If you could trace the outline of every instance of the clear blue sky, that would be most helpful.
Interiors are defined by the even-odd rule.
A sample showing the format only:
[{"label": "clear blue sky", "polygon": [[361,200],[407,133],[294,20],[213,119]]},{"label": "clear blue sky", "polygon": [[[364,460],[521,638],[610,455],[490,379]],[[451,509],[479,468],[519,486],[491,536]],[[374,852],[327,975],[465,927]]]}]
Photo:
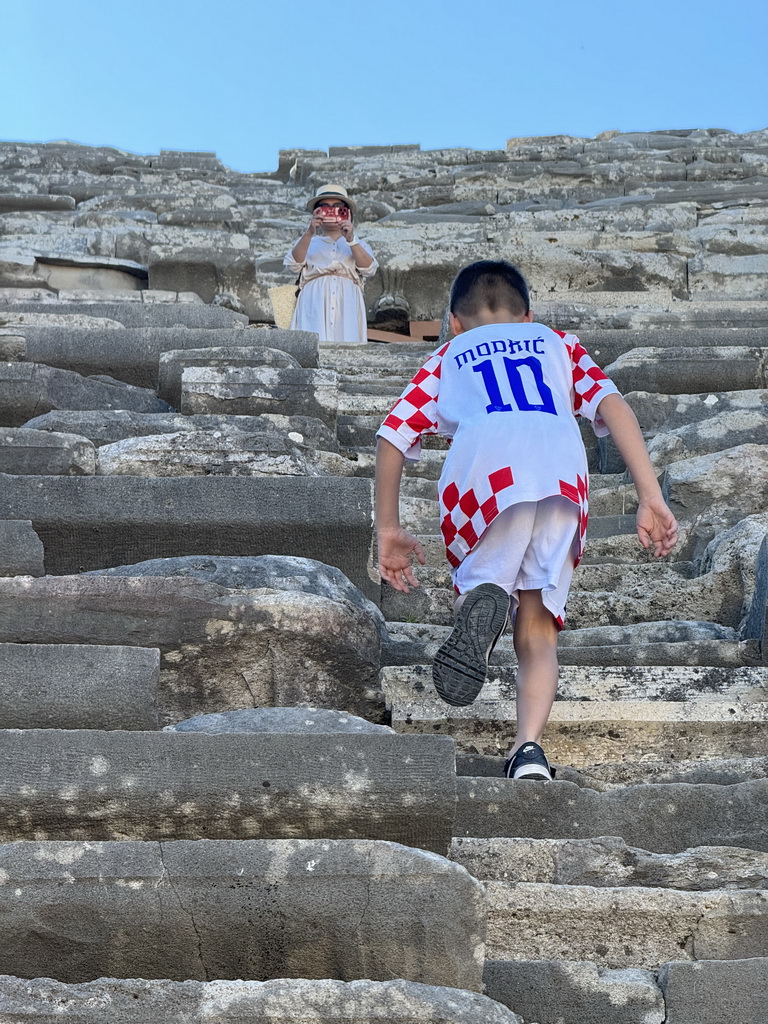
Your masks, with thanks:
[{"label": "clear blue sky", "polygon": [[741,132],[768,127],[767,0],[650,0],[638,5],[615,0],[539,0],[529,5],[516,0],[378,0],[365,4],[248,0],[0,0],[0,32],[4,51],[0,67],[0,139],[30,141],[69,140],[151,154],[162,149],[211,150],[237,171],[270,171],[277,166],[278,149],[419,142],[424,149],[456,146],[500,150],[510,136],[565,134],[591,136],[605,130],[718,127]]}]

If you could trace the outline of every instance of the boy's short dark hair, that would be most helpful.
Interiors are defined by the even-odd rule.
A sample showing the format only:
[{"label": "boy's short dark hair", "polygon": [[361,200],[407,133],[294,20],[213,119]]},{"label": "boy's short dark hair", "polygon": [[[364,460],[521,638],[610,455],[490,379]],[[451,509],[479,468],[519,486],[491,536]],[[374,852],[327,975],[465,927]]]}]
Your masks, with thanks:
[{"label": "boy's short dark hair", "polygon": [[460,271],[452,284],[450,296],[450,311],[455,315],[474,317],[484,308],[492,311],[507,310],[519,316],[525,316],[529,311],[530,307],[528,286],[523,276],[515,266],[507,261],[482,260],[469,265]]}]

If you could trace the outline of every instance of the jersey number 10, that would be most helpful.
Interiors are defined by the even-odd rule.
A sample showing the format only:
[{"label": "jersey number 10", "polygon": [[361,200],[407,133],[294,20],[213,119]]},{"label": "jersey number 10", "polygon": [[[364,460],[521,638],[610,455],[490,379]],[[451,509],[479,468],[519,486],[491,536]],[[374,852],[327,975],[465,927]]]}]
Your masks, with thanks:
[{"label": "jersey number 10", "polygon": [[[532,356],[519,359],[512,359],[506,356],[503,359],[513,399],[519,411],[537,411],[557,415],[551,390],[543,379],[543,372],[539,360]],[[513,406],[503,401],[493,361],[489,359],[473,366],[473,370],[482,374],[483,381],[489,398],[489,403],[486,407],[487,413],[513,411]],[[539,402],[531,402],[526,391],[526,386],[520,369],[524,365],[531,372],[526,375],[530,386],[536,387]]]}]

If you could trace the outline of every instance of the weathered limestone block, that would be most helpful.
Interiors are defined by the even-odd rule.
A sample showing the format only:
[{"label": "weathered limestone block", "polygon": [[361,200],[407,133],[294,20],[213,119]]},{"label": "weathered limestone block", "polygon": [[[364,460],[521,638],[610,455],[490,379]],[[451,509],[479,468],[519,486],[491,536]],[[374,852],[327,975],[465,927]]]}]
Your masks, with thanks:
[{"label": "weathered limestone block", "polygon": [[235,733],[258,734],[300,734],[305,735],[394,733],[390,727],[369,722],[365,719],[342,712],[315,708],[258,708],[197,716],[166,727],[164,731],[193,732],[203,732],[209,734]]},{"label": "weathered limestone block", "polygon": [[16,576],[20,575],[38,577],[45,575],[43,544],[33,529],[31,521],[0,520],[0,577]]},{"label": "weathered limestone block", "polygon": [[768,299],[768,255],[763,253],[751,255],[713,254],[700,254],[689,261],[689,286],[693,296],[698,292],[716,292],[726,297],[750,299]]},{"label": "weathered limestone block", "polygon": [[117,577],[175,577],[194,578],[201,582],[238,590],[270,589],[281,592],[298,592],[349,605],[373,619],[384,639],[386,633],[382,614],[345,575],[340,569],[313,559],[286,555],[265,555],[256,557],[200,557],[156,559],[133,565],[128,565],[92,572],[92,576]]},{"label": "weathered limestone block", "polygon": [[320,475],[294,444],[276,434],[232,432],[223,435],[215,431],[182,431],[125,440],[98,448],[96,472],[100,475],[123,475],[143,477],[237,476],[249,477],[312,476]]},{"label": "weathered limestone block", "polygon": [[292,354],[302,366],[315,366],[317,362],[317,336],[308,332],[282,331],[278,337],[274,331],[236,328],[189,329],[185,328],[125,328],[119,331],[92,331],[85,329],[70,330],[65,328],[15,327],[13,332],[26,337],[26,356],[28,360],[88,375],[106,372],[130,384],[154,389],[157,383],[159,354],[164,351],[226,346],[265,348],[279,348]]},{"label": "weathered limestone block", "polygon": [[75,433],[88,438],[98,447],[116,442],[125,438],[149,436],[164,433],[176,433],[182,431],[210,431],[225,434],[234,432],[267,433],[283,438],[287,435],[291,441],[333,453],[339,451],[339,443],[334,433],[318,419],[313,417],[272,415],[252,416],[186,416],[174,413],[156,414],[142,414],[119,410],[112,412],[59,410],[35,417],[24,424],[31,429]]},{"label": "weathered limestone block", "polygon": [[338,378],[335,372],[328,370],[282,369],[249,366],[223,367],[192,366],[183,370],[181,380],[181,409],[184,414],[198,415],[204,414],[255,415],[266,413],[278,413],[282,415],[302,415],[316,417],[333,429],[335,425],[338,408]]},{"label": "weathered limestone block", "polygon": [[679,518],[689,519],[701,513],[716,514],[731,522],[764,511],[768,489],[768,445],[756,444],[743,444],[733,448],[668,464],[664,478],[664,491],[670,506]]},{"label": "weathered limestone block", "polygon": [[729,847],[698,847],[675,854],[658,854],[630,847],[619,837],[600,837],[590,840],[560,839],[458,839],[453,842],[450,856],[481,881],[540,882],[549,884],[606,887],[630,886],[695,891],[746,889],[768,889],[768,853]]},{"label": "weathered limestone block", "polygon": [[734,345],[730,347],[700,347],[667,349],[650,347],[638,348],[621,355],[604,369],[621,391],[650,391],[670,395],[721,392],[724,379],[736,390],[767,388],[766,348],[749,348]]},{"label": "weathered limestone block", "polygon": [[19,363],[0,363],[0,423],[4,426],[21,426],[32,417],[56,409],[87,410],[99,409],[110,410],[128,410],[140,412],[162,412],[170,410],[168,404],[157,398],[154,391],[147,388],[134,386],[106,377],[100,379],[83,377],[78,373],[29,362]]},{"label": "weathered limestone block", "polygon": [[[26,981],[4,976],[0,980],[0,1013],[9,1024],[103,1024],[105,1017],[128,1024],[214,1024],[241,1024],[246,1019],[254,1024],[294,1024],[311,1011],[313,1024],[381,1024],[382,1019],[401,1024],[523,1024],[522,1018],[499,1003],[478,993],[405,981],[352,981],[283,979],[264,982],[235,981],[185,982],[103,979],[78,985],[68,985],[48,979]],[[642,1024],[657,1024],[650,1019]]]},{"label": "weathered limestone block", "polygon": [[449,849],[455,806],[453,743],[446,736],[421,739],[384,734],[368,735],[316,734],[309,743],[304,735],[207,734],[198,732],[164,732],[27,729],[0,731],[0,761],[2,765],[0,842],[24,839],[104,841],[126,838],[138,840],[292,838],[355,838],[386,839],[444,854]]},{"label": "weathered limestone block", "polygon": [[486,963],[484,975],[485,989],[489,997],[520,1012],[526,1021],[563,1021],[569,1024],[617,1024],[619,1018],[623,1024],[665,1024],[665,1007],[664,998],[652,972],[635,968],[608,969],[591,962],[545,961],[511,961],[489,959]]},{"label": "weathered limestone block", "polygon": [[768,1017],[768,959],[759,957],[727,961],[702,958],[693,963],[673,962],[664,965],[659,973],[658,982],[664,997],[666,1012],[665,1024],[719,1024],[728,1019],[737,1020],[742,1024],[762,1024]]},{"label": "weathered limestone block", "polygon": [[45,210],[60,211],[75,210],[75,200],[70,196],[45,194],[41,195],[10,193],[0,193],[0,212],[13,211],[41,211]]},{"label": "weathered limestone block", "polygon": [[42,475],[91,475],[95,472],[96,458],[94,444],[78,435],[21,428],[0,428],[0,473]]},{"label": "weathered limestone block", "polygon": [[534,947],[542,960],[588,960],[610,968],[638,967],[655,970],[674,957],[731,960],[748,956],[763,957],[768,955],[768,892],[715,890],[705,893],[648,888],[597,888],[588,886],[517,883],[514,887],[499,881],[485,882],[488,903],[488,955],[493,959],[526,959],[528,951]]},{"label": "weathered limestone block", "polygon": [[0,643],[0,719],[5,729],[105,729],[144,730],[158,728],[157,697],[160,658],[158,650],[138,647],[61,644],[26,644]]},{"label": "weathered limestone block", "polygon": [[158,376],[158,395],[178,409],[181,402],[181,385],[182,371],[189,366],[268,366],[280,368],[299,368],[299,363],[294,357],[276,348],[253,349],[234,346],[164,352],[160,354]]},{"label": "weathered limestone block", "polygon": [[279,554],[316,558],[341,569],[370,598],[381,592],[368,573],[372,538],[371,480],[317,476],[309,488],[304,478],[213,478],[49,477],[41,488],[39,479],[6,475],[0,490],[0,519],[31,520],[46,549],[46,567],[49,573],[64,574],[119,565],[129,565],[155,557]]},{"label": "weathered limestone block", "polygon": [[162,653],[161,687],[158,702],[164,723],[202,713],[266,706],[304,706],[330,708],[381,721],[385,712],[378,683],[380,620],[367,608],[343,599],[314,595],[298,586],[281,591],[266,586],[247,591],[189,579],[158,578],[49,577],[31,582],[28,578],[0,579],[0,604],[3,608],[1,642],[38,643],[132,644],[159,648]]},{"label": "weathered limestone block", "polygon": [[565,782],[539,787],[512,786],[502,779],[458,778],[457,783],[458,803],[455,835],[465,837],[529,836],[533,838],[585,838],[610,835],[621,836],[628,845],[660,853],[678,852],[694,846],[731,846],[768,851],[768,780],[762,779],[731,785],[662,784],[650,786],[640,785],[599,793]]},{"label": "weathered limestone block", "polygon": [[[632,392],[624,396],[640,419],[646,435],[672,434],[687,427],[701,424],[714,417],[726,414],[740,413],[748,416],[756,412],[765,414],[768,409],[768,390],[750,389],[746,390],[708,391],[696,394],[660,394],[644,392]],[[733,337],[740,337],[744,334],[765,335],[763,331],[732,331]]]},{"label": "weathered limestone block", "polygon": [[245,241],[244,248],[214,251],[207,247],[184,246],[156,243],[148,258],[150,288],[195,292],[206,302],[212,302],[217,293],[224,291],[233,293],[242,301],[245,312],[250,316],[255,312],[253,300],[255,281],[254,259],[249,247],[247,236],[242,236]]},{"label": "weathered limestone block", "polygon": [[[152,327],[161,328],[185,327],[190,328],[228,328],[240,325],[247,326],[248,317],[220,306],[206,305],[202,303],[162,302],[147,303],[145,293],[141,294],[143,301],[137,302],[79,301],[76,306],[77,313],[91,317],[109,319],[130,328]],[[7,302],[0,296],[0,320],[4,316],[6,304],[9,312],[17,314],[55,312],[66,314],[72,312],[72,304],[63,302],[23,301]]]},{"label": "weathered limestone block", "polygon": [[[561,664],[558,681],[557,702],[659,701],[684,703],[721,700],[726,703],[762,702],[768,695],[768,670],[761,666],[721,667],[706,665],[585,665]],[[388,704],[401,700],[439,706],[431,675],[431,665],[389,665],[382,669],[381,682]],[[484,704],[515,699],[516,661],[509,639],[501,638],[499,656],[492,661],[479,700]],[[685,630],[679,640],[697,643],[693,630]],[[572,650],[585,638],[580,637],[561,653]],[[637,637],[633,646],[638,646],[643,638]]]},{"label": "weathered limestone block", "polygon": [[[439,857],[391,843],[344,840],[336,842],[285,840],[240,842],[114,843],[17,843],[0,848],[3,873],[14,893],[4,915],[0,971],[30,978],[45,976],[76,983],[111,976],[170,980],[323,978],[387,980],[392,977],[481,991],[484,954],[483,888],[463,869]],[[39,914],[47,921],[44,930],[36,923]]]},{"label": "weathered limestone block", "polygon": [[[4,328],[0,327],[0,362],[16,362],[24,359],[26,350],[26,344],[25,340],[22,336],[18,335],[3,333]],[[0,326],[3,323],[0,317]]]}]

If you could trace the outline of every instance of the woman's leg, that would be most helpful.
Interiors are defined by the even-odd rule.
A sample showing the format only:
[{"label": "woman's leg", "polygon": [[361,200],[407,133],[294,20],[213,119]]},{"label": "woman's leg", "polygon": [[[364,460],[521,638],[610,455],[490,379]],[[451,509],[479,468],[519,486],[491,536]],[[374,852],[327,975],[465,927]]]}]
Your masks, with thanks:
[{"label": "woman's leg", "polygon": [[555,618],[542,602],[541,590],[521,590],[514,626],[513,640],[518,659],[516,683],[517,732],[514,744],[510,751],[510,756],[526,742],[540,743],[556,695],[558,676],[557,646],[558,628]]}]

